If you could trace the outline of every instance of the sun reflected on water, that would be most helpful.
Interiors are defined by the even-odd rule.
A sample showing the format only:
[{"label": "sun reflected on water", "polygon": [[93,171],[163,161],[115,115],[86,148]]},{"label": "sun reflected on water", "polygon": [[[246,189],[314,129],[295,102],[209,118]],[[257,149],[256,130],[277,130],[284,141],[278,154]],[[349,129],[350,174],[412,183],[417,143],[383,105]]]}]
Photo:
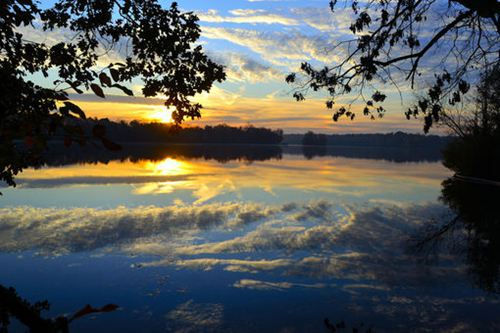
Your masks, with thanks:
[{"label": "sun reflected on water", "polygon": [[154,174],[163,175],[178,175],[187,173],[187,163],[171,158],[167,158],[159,162],[147,162],[145,166],[146,170],[151,170]]},{"label": "sun reflected on water", "polygon": [[[293,155],[284,155],[281,160],[255,161],[251,164],[238,161],[226,161],[222,163],[202,158],[186,158],[173,154],[160,160],[135,160],[111,161],[104,163],[71,165],[60,167],[48,167],[41,169],[27,169],[18,178],[18,189],[55,188],[88,187],[110,185],[109,190],[121,184],[133,185],[129,196],[142,195],[146,196],[143,200],[153,200],[151,196],[162,195],[176,197],[181,194],[189,197],[183,198],[193,204],[199,204],[213,200],[232,200],[249,197],[256,201],[277,199],[282,195],[293,197],[316,197],[322,195],[356,198],[367,198],[381,200],[416,200],[435,199],[442,180],[449,176],[449,171],[440,164],[435,162],[403,163],[395,163],[383,160],[372,160],[338,157],[326,157],[309,160]],[[393,193],[400,193],[396,197]]]}]

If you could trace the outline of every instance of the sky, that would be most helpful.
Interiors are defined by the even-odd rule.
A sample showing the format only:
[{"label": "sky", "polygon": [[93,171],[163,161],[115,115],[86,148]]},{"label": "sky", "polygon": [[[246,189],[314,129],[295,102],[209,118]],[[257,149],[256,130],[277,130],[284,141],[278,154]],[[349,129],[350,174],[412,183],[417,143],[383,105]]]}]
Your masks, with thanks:
[{"label": "sky", "polygon": [[[182,10],[195,12],[200,19],[202,34],[199,42],[210,57],[217,62],[226,66],[227,81],[213,85],[209,94],[205,93],[194,98],[204,106],[201,120],[186,121],[187,126],[225,123],[231,125],[252,125],[283,129],[287,133],[301,133],[309,130],[326,133],[383,133],[401,131],[422,133],[422,123],[416,120],[407,121],[403,112],[414,99],[411,92],[403,90],[403,100],[393,86],[382,87],[389,97],[384,106],[388,110],[384,119],[373,121],[359,114],[355,121],[343,120],[333,123],[332,112],[325,107],[325,100],[321,94],[310,95],[306,101],[298,103],[292,97],[293,87],[285,83],[285,76],[298,70],[302,62],[307,61],[318,67],[333,64],[340,54],[331,51],[332,43],[352,36],[349,30],[351,20],[349,8],[341,8],[334,14],[329,9],[329,0],[237,0],[230,1],[180,0],[178,5]],[[119,96],[117,92],[109,92],[105,101],[90,94],[72,96],[89,116],[106,117],[115,120],[169,121],[169,112],[165,110],[161,99]],[[56,40],[60,38],[56,34],[52,37],[34,29],[26,33],[33,39]],[[141,82],[133,82],[131,87],[136,96],[140,96]],[[351,95],[338,100],[338,105],[351,102]],[[354,103],[354,110],[360,109],[365,105]],[[43,6],[51,3],[43,1]],[[164,5],[168,5],[169,1],[163,1]]]}]

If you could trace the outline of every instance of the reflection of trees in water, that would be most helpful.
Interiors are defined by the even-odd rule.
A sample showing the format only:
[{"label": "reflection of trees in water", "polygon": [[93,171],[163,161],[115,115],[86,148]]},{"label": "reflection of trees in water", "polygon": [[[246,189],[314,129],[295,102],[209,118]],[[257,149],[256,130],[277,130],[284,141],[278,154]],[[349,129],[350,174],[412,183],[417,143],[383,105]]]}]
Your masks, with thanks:
[{"label": "reflection of trees in water", "polygon": [[32,303],[20,297],[14,288],[6,288],[0,284],[0,333],[8,333],[8,328],[11,322],[10,317],[15,318],[24,325],[33,333],[64,333],[69,332],[69,324],[74,320],[93,313],[113,312],[119,307],[114,304],[108,304],[100,308],[95,308],[89,305],[87,305],[69,317],[64,316],[60,316],[56,318],[43,318],[41,312],[50,310],[50,304],[46,301]]},{"label": "reflection of trees in water", "polygon": [[[445,247],[449,250],[463,254],[466,260],[470,277],[477,286],[489,292],[500,293],[500,210],[498,206],[500,195],[500,186],[492,180],[498,179],[498,163],[494,163],[499,155],[485,146],[469,145],[464,141],[463,150],[458,149],[458,141],[446,151],[444,164],[453,169],[458,174],[442,182],[442,193],[440,200],[450,208],[454,215],[442,223],[429,222],[416,238],[415,249],[421,254],[435,253]],[[490,180],[470,178],[472,176],[483,177]],[[464,156],[464,151],[471,153],[470,157]]]},{"label": "reflection of trees in water", "polygon": [[303,145],[302,147],[302,151],[303,155],[306,159],[310,160],[316,157],[322,157],[326,156],[327,152],[327,150],[326,146],[313,146]]},{"label": "reflection of trees in water", "polygon": [[465,234],[464,238],[467,244],[466,253],[467,261],[469,265],[468,269],[474,282],[480,287],[488,291],[500,293],[500,277],[499,273],[500,263],[500,211],[498,207],[500,195],[500,186],[475,184],[455,178],[451,178],[443,182],[442,197],[442,201],[448,205],[458,216],[454,219],[454,224],[460,224]]},{"label": "reflection of trees in water", "polygon": [[166,145],[138,144],[131,143],[123,145],[124,150],[112,151],[91,147],[74,147],[69,149],[60,144],[52,144],[39,164],[32,166],[37,167],[44,165],[58,166],[82,163],[108,163],[112,161],[120,161],[129,160],[133,162],[146,160],[159,161],[168,158],[213,160],[222,163],[237,161],[248,163],[256,161],[277,160],[282,159],[283,154],[303,156],[307,159],[326,156],[331,157],[340,157],[384,160],[398,162],[439,161],[441,157],[439,149],[402,148],[398,147],[367,147],[319,146],[290,146],[268,145],[224,145],[170,144]]},{"label": "reflection of trees in water", "polygon": [[82,148],[67,149],[61,145],[53,145],[48,152],[45,158],[46,164],[50,166],[56,166],[80,163],[108,163],[112,161],[121,161],[128,160],[135,162],[146,160],[153,161],[159,161],[169,158],[195,159],[214,160],[220,163],[226,163],[232,161],[251,162],[282,158],[282,152],[280,146],[270,145],[261,146],[253,145],[179,145],[174,144],[164,145],[134,144],[125,144],[123,150],[115,152],[90,147]]},{"label": "reflection of trees in water", "polygon": [[476,105],[470,117],[464,117],[457,125],[461,136],[449,144],[443,152],[444,159],[443,164],[455,172],[455,176],[443,182],[441,201],[450,207],[455,216],[448,221],[432,228],[427,225],[428,229],[417,243],[417,248],[421,250],[438,247],[445,240],[453,240],[449,244],[461,249],[465,255],[470,275],[475,284],[485,290],[496,293],[500,293],[500,210],[498,206],[500,197],[500,101],[498,92],[499,86],[500,68],[497,64],[482,74],[475,96]]}]

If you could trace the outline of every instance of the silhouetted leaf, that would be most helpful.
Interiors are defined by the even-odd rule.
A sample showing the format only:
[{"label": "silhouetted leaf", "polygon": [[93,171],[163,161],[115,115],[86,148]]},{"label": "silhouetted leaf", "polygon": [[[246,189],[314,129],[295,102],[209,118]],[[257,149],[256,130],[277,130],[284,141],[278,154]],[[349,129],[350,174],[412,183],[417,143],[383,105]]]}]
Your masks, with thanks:
[{"label": "silhouetted leaf", "polygon": [[126,94],[129,96],[133,96],[133,94],[132,90],[131,90],[124,86],[118,84],[114,84],[111,86],[117,88],[121,90]]},{"label": "silhouetted leaf", "polygon": [[70,112],[77,114],[80,118],[85,119],[86,119],[86,115],[85,114],[81,108],[74,104],[70,102],[64,102],[65,106],[67,107]]},{"label": "silhouetted leaf", "polygon": [[61,101],[65,101],[69,100],[69,99],[66,92],[60,92],[62,93],[58,93],[55,97],[56,100]]},{"label": "silhouetted leaf", "polygon": [[102,98],[106,98],[105,97],[104,93],[102,89],[99,85],[92,83],[90,86],[90,87],[94,93],[98,96]]},{"label": "silhouetted leaf", "polygon": [[108,75],[103,72],[99,74],[99,79],[101,83],[101,85],[111,86],[112,84],[111,80]]},{"label": "silhouetted leaf", "polygon": [[66,81],[66,83],[70,85],[74,91],[75,90],[78,94],[83,94],[83,91],[77,87],[81,84],[80,82],[76,82]]},{"label": "silhouetted leaf", "polygon": [[121,81],[120,80],[120,76],[119,71],[113,68],[110,68],[109,70],[112,77],[115,82]]}]

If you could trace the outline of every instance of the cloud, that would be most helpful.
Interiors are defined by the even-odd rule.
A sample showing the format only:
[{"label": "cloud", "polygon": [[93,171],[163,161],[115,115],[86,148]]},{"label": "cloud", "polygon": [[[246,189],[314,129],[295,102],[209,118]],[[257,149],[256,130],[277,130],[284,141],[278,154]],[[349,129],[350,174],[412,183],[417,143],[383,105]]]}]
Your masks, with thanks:
[{"label": "cloud", "polygon": [[231,52],[215,53],[210,55],[214,61],[225,66],[226,73],[229,81],[246,82],[254,83],[259,82],[267,82],[272,80],[283,81],[285,75],[274,67],[266,65],[243,54]]},{"label": "cloud", "polygon": [[[453,256],[443,256],[439,265],[429,265],[423,270],[413,269],[417,258],[407,253],[405,243],[414,230],[432,217],[442,215],[446,210],[436,205],[399,207],[395,206],[385,206],[378,208],[355,209],[342,217],[331,212],[319,220],[314,217],[298,221],[296,216],[303,216],[306,205],[300,205],[297,209],[289,211],[283,215],[275,215],[270,219],[261,220],[255,229],[243,235],[216,242],[207,242],[195,245],[178,246],[169,250],[174,259],[152,261],[144,265],[162,265],[203,270],[212,269],[218,266],[228,271],[254,273],[270,271],[287,276],[346,279],[359,282],[349,283],[344,290],[354,294],[360,289],[383,290],[412,286],[430,286],[439,280],[446,284],[465,275],[464,266],[449,264],[457,261]],[[251,255],[253,259],[223,259],[216,256],[230,254]],[[253,258],[277,253],[278,257],[262,259]],[[199,255],[212,256],[208,258],[192,258]],[[308,253],[302,257],[293,254]],[[175,259],[178,256],[192,259]]]},{"label": "cloud", "polygon": [[[424,205],[396,206],[379,204],[379,207],[350,207],[319,201],[305,203],[292,203],[271,206],[260,204],[240,203],[208,204],[197,206],[146,207],[129,208],[121,207],[105,210],[81,208],[65,209],[22,207],[0,208],[0,252],[34,251],[44,255],[58,255],[75,252],[102,250],[111,250],[133,255],[157,255],[159,259],[144,262],[139,266],[169,266],[186,269],[209,270],[218,267],[230,272],[257,273],[267,271],[289,276],[342,278],[374,285],[366,281],[377,281],[376,285],[392,286],[430,283],[437,275],[448,280],[463,273],[463,266],[447,266],[445,257],[442,264],[421,271],[404,267],[412,266],[415,259],[405,253],[404,243],[413,230],[432,217],[445,213],[444,208],[436,205]],[[203,233],[208,230],[216,230],[227,233],[223,240],[211,241],[204,239]],[[237,257],[227,258],[228,253]]]},{"label": "cloud", "polygon": [[308,284],[301,283],[281,282],[270,282],[257,280],[247,279],[243,279],[236,281],[232,286],[236,288],[241,288],[257,290],[276,290],[281,291],[292,288],[296,287],[307,288],[324,288],[328,285],[322,283]]},{"label": "cloud", "polygon": [[229,12],[235,16],[221,16],[216,11],[198,12],[197,15],[202,22],[218,23],[261,24],[278,24],[288,26],[296,26],[300,24],[297,20],[287,17],[261,10],[246,10],[238,9]]},{"label": "cloud", "polygon": [[178,268],[197,269],[205,270],[206,271],[211,270],[215,267],[220,266],[224,267],[226,271],[241,272],[257,272],[274,270],[288,266],[292,263],[289,259],[261,260],[228,259],[208,258],[199,258],[197,259],[191,259],[177,260],[167,259],[148,262],[140,264],[143,267],[170,266],[174,266]]},{"label": "cloud", "polygon": [[339,36],[343,34],[353,35],[349,28],[354,18],[351,8],[337,8],[334,15],[331,11],[327,2],[323,2],[321,6],[317,7],[295,7],[288,9],[271,10],[261,9],[235,9],[227,11],[233,16],[221,16],[218,11],[213,9],[203,12],[198,12],[197,14],[202,22],[217,23],[228,23],[251,24],[255,25],[260,24],[279,24],[286,27],[307,26],[322,32],[326,32]]},{"label": "cloud", "polygon": [[296,70],[300,62],[314,60],[324,63],[331,63],[337,59],[329,50],[332,42],[332,37],[324,34],[314,35],[306,35],[298,31],[287,32],[277,31],[262,31],[234,28],[209,27],[205,26],[201,28],[203,37],[211,39],[222,39],[247,48],[254,52],[258,53],[263,59],[279,66],[285,66],[292,70]]},{"label": "cloud", "polygon": [[[152,251],[165,241],[175,236],[183,236],[188,237],[201,231],[226,224],[235,227],[247,223],[251,223],[265,217],[263,207],[255,204],[246,204],[229,203],[198,206],[179,207],[175,206],[166,207],[146,206],[134,208],[120,207],[106,210],[85,208],[63,209],[50,208],[18,207],[4,208],[0,209],[0,251],[11,252],[33,250],[45,255],[56,255],[75,252],[88,251],[105,248],[126,249],[131,252]],[[267,210],[267,214],[272,215],[273,210]],[[161,246],[163,251],[166,246]]]},{"label": "cloud", "polygon": [[[432,218],[449,212],[446,208],[435,204],[402,204],[394,205],[382,202],[360,205],[344,205],[329,201],[291,202],[281,205],[238,203],[207,204],[193,207],[146,207],[109,209],[105,210],[81,208],[62,209],[50,208],[14,207],[0,209],[0,252],[34,251],[44,255],[62,255],[73,252],[104,250],[130,255],[144,256],[138,267],[165,266],[177,269],[206,270],[218,270],[235,277],[230,284],[242,294],[248,289],[264,292],[307,288],[311,289],[330,288],[327,292],[347,298],[345,304],[350,310],[369,311],[385,318],[405,318],[403,323],[423,327],[469,327],[456,324],[457,313],[455,307],[484,305],[493,307],[498,301],[467,289],[466,295],[443,295],[440,287],[463,288],[466,270],[454,254],[443,255],[435,262],[420,265],[416,257],[405,252],[405,245],[409,235]],[[179,332],[220,331],[223,325],[224,309],[220,303],[197,303],[190,300],[177,306],[165,315],[168,330]]]},{"label": "cloud", "polygon": [[30,179],[20,178],[16,181],[16,185],[20,188],[49,188],[65,186],[80,185],[98,185],[121,184],[141,184],[173,182],[178,182],[191,180],[195,176],[187,175],[152,175],[150,176],[118,176],[114,177],[104,176],[82,177],[77,176],[73,177],[49,178],[44,178]]},{"label": "cloud", "polygon": [[301,7],[291,8],[290,11],[291,15],[301,22],[321,32],[326,32],[337,37],[337,38],[346,35],[352,36],[352,33],[349,28],[353,19],[351,8],[337,8],[334,15],[331,11],[327,3],[324,3],[324,6],[318,7]]},{"label": "cloud", "polygon": [[241,16],[255,15],[256,14],[265,13],[266,11],[267,10],[259,9],[233,9],[235,10],[230,10],[229,12],[234,15]]},{"label": "cloud", "polygon": [[171,331],[179,333],[200,332],[213,332],[218,331],[223,323],[224,308],[222,304],[202,303],[196,303],[192,300],[187,300],[189,301],[180,304],[174,309],[166,314],[165,317],[167,320],[167,331]]}]

